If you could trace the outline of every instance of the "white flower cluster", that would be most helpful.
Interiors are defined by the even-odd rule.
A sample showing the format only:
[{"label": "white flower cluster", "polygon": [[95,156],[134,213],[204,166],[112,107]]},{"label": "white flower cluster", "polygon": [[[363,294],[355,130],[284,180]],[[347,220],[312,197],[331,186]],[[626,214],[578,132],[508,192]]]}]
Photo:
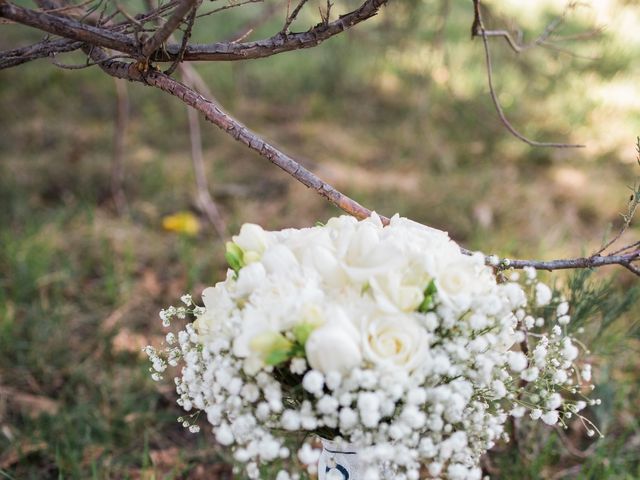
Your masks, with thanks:
[{"label": "white flower cluster", "polygon": [[[219,444],[231,447],[235,460],[244,465],[250,478],[259,478],[259,469],[268,464],[290,465],[278,473],[278,480],[293,478],[301,464],[313,473],[320,453],[313,435],[357,446],[365,479],[418,479],[425,468],[432,478],[481,479],[480,457],[500,439],[508,439],[503,427],[509,415],[519,417],[527,413],[553,426],[584,409],[581,380],[590,381],[590,367],[576,367],[577,348],[567,332],[569,305],[536,279],[536,270],[526,270],[521,285],[514,278],[499,283],[482,255],[464,255],[447,234],[396,216],[385,227],[376,214],[363,222],[347,216],[332,218],[324,226],[269,232],[247,223],[227,246],[227,258],[231,267],[225,281],[203,291],[204,308],[195,306],[188,295],[181,298],[186,307],[171,307],[160,314],[165,324],[187,310],[196,320],[176,335],[169,333],[163,352],[147,347],[156,380],[169,365],[182,364],[181,376],[176,379],[179,404],[187,411],[204,412]],[[196,422],[180,418],[193,432],[198,430]]]}]

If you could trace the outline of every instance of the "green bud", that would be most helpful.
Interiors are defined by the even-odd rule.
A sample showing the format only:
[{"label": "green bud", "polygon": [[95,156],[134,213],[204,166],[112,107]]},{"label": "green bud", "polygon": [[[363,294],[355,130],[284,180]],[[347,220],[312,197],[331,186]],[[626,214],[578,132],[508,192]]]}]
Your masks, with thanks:
[{"label": "green bud", "polygon": [[434,280],[431,280],[425,289],[424,294],[424,298],[422,302],[418,308],[418,312],[425,313],[431,310],[435,307],[434,298],[433,298],[437,290]]},{"label": "green bud", "polygon": [[236,244],[232,242],[226,242],[226,249],[225,258],[232,269],[237,273],[238,273],[241,268],[245,266],[244,258],[244,254],[241,248]]}]

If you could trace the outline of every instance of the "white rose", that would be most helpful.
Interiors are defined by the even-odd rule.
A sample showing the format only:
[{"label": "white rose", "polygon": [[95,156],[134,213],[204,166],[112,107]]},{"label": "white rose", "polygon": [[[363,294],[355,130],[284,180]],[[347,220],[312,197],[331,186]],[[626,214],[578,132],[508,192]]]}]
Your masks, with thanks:
[{"label": "white rose", "polygon": [[405,236],[410,233],[420,238],[420,241],[430,243],[434,245],[438,244],[442,245],[450,243],[455,243],[450,240],[447,232],[442,231],[416,222],[407,218],[401,217],[396,213],[390,220],[389,226],[396,228],[388,230],[389,234],[393,234]]},{"label": "white rose", "polygon": [[298,269],[299,267],[298,261],[292,251],[287,246],[279,244],[267,249],[262,257],[261,262],[264,266],[267,272],[271,273],[280,272],[287,272]]},{"label": "white rose", "polygon": [[416,311],[424,299],[424,291],[429,282],[429,277],[426,275],[422,276],[416,275],[412,277],[408,276],[404,279],[397,271],[392,271],[386,275],[373,278],[369,281],[372,288],[373,295],[379,308],[384,312],[391,313],[398,311],[403,311],[407,312]]},{"label": "white rose", "polygon": [[308,362],[312,368],[326,374],[333,371],[345,374],[355,367],[359,366],[362,360],[362,354],[358,342],[358,333],[348,320],[342,322],[332,321],[313,331],[306,342],[305,349]]},{"label": "white rose", "polygon": [[262,254],[268,246],[268,237],[266,232],[258,225],[247,223],[241,227],[239,235],[233,236],[233,242],[243,250],[244,254],[244,259],[246,263],[251,263],[260,259]]},{"label": "white rose", "polygon": [[447,265],[438,272],[435,281],[438,297],[442,302],[451,307],[468,308],[468,303],[470,300],[470,295],[474,293],[478,282],[477,276],[470,262],[463,261],[459,261]]},{"label": "white rose", "polygon": [[342,267],[349,280],[356,284],[364,284],[372,278],[379,275],[383,275],[389,272],[402,269],[406,263],[407,259],[398,248],[396,244],[390,241],[380,241],[380,229],[372,222],[361,222],[354,233],[348,239],[348,243],[343,243],[337,246],[337,255],[341,262]]},{"label": "white rose", "polygon": [[261,263],[253,263],[247,266],[246,266],[239,271],[238,278],[236,285],[236,295],[243,297],[249,295],[263,284],[266,278],[266,271],[264,267]]},{"label": "white rose", "polygon": [[364,358],[379,367],[400,368],[410,372],[420,365],[427,358],[429,346],[427,334],[410,315],[395,314],[387,317],[373,316],[363,319],[361,329],[361,334],[363,345]]},{"label": "white rose", "polygon": [[325,246],[317,245],[307,245],[307,248],[302,251],[302,265],[307,268],[316,271],[329,286],[340,287],[346,285],[348,279],[342,269],[339,261],[336,257],[335,253]]}]

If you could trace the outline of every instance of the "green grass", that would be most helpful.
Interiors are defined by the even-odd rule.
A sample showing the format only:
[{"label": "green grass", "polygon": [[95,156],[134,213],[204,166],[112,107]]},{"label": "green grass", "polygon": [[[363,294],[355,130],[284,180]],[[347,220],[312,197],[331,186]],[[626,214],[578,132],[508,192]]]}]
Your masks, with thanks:
[{"label": "green grass", "polygon": [[[184,106],[176,100],[142,85],[130,85],[131,116],[126,159],[127,215],[117,216],[110,196],[109,177],[115,104],[113,81],[96,70],[61,71],[41,60],[0,74],[0,394],[0,479],[231,478],[209,433],[189,434],[175,420],[180,415],[170,381],[152,383],[140,344],[161,342],[162,330],[156,313],[188,290],[196,292],[224,277],[223,243],[207,226],[192,239],[161,230],[162,216],[180,211],[196,211]],[[470,8],[454,1],[445,19],[439,2],[392,1],[379,18],[317,48],[246,63],[196,65],[220,101],[237,117],[364,205],[386,214],[399,213],[446,230],[464,245],[505,256],[553,258],[594,251],[609,223],[616,228],[626,200],[625,186],[638,173],[631,161],[640,118],[634,106],[616,103],[604,94],[616,82],[636,83],[639,46],[613,27],[602,37],[575,46],[578,53],[600,55],[595,63],[541,49],[516,57],[502,45],[492,43],[498,86],[508,117],[525,133],[539,139],[582,141],[590,146],[582,151],[532,150],[512,138],[498,122],[488,97],[480,44],[469,40]],[[501,444],[488,458],[493,478],[549,479],[553,478],[640,479],[640,398],[638,302],[631,289],[638,281],[626,273],[609,270],[573,284],[583,302],[574,323],[583,326],[593,346],[597,391],[604,404],[587,412],[607,433],[594,444],[575,423],[568,433],[572,448],[589,451],[585,459],[572,455],[558,435],[547,429],[520,425],[518,446]],[[269,228],[313,225],[338,211],[208,124],[203,124],[204,147],[210,184],[233,235],[244,221],[258,222]],[[256,12],[238,10],[194,33],[197,41],[206,41],[211,30],[226,36]],[[4,24],[1,49],[36,39]],[[513,13],[496,8],[488,19],[497,26],[506,24]],[[541,30],[549,16],[545,14],[525,26],[528,39]],[[278,15],[257,32],[264,35],[282,26]],[[574,32],[588,24],[583,16],[569,22],[566,32]],[[295,28],[317,21],[312,11]],[[566,275],[556,275],[558,285],[568,283]],[[606,278],[615,280],[604,288],[596,284]],[[640,232],[634,225],[628,239]]]}]

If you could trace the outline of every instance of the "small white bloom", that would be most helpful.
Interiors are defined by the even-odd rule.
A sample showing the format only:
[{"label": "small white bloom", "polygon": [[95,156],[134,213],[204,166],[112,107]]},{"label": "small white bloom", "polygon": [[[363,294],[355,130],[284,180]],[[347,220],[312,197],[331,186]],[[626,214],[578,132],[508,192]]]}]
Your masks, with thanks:
[{"label": "small white bloom", "polygon": [[508,360],[510,369],[515,372],[520,372],[524,370],[527,366],[527,357],[521,352],[508,352]]},{"label": "small white bloom", "polygon": [[357,424],[358,417],[357,412],[350,408],[346,407],[340,410],[339,416],[340,426],[344,431],[348,431],[352,428]]},{"label": "small white bloom", "polygon": [[547,424],[548,425],[554,425],[558,422],[559,416],[559,412],[556,410],[551,410],[544,413],[541,418],[542,418],[543,422]]},{"label": "small white bloom", "polygon": [[290,371],[294,374],[301,375],[305,373],[307,369],[307,363],[305,359],[303,358],[295,357],[297,358],[292,359],[290,366]]},{"label": "small white bloom", "polygon": [[282,415],[281,422],[282,426],[285,430],[294,431],[299,430],[300,426],[300,417],[297,411],[291,410],[285,410]]},{"label": "small white bloom", "polygon": [[222,423],[218,428],[214,429],[217,442],[222,445],[225,446],[231,445],[234,441],[234,437],[230,427],[227,423]]},{"label": "small white bloom", "polygon": [[321,451],[317,449],[313,449],[309,444],[305,443],[302,447],[298,452],[298,457],[303,464],[309,465],[316,464],[320,455]]},{"label": "small white bloom", "polygon": [[568,378],[567,373],[563,370],[557,370],[553,375],[553,382],[560,385],[564,384],[567,380]]},{"label": "small white bloom", "polygon": [[536,300],[536,304],[538,307],[545,306],[549,304],[552,298],[552,292],[550,288],[544,283],[538,282],[535,287]]},{"label": "small white bloom", "polygon": [[560,303],[557,308],[556,311],[557,316],[559,317],[567,314],[569,310],[569,305],[566,301]]},{"label": "small white bloom", "polygon": [[324,377],[322,373],[316,370],[310,370],[304,375],[302,384],[305,390],[313,394],[317,395],[321,395],[324,385]]},{"label": "small white bloom", "polygon": [[539,374],[539,369],[536,367],[531,367],[521,372],[520,376],[522,379],[528,382],[532,382],[536,380],[538,378]]},{"label": "small white bloom", "polygon": [[518,405],[511,410],[510,415],[514,417],[515,418],[519,418],[523,417],[526,411],[525,407]]},{"label": "small white bloom", "polygon": [[546,408],[550,410],[555,410],[559,408],[562,404],[562,397],[557,393],[553,393],[549,398],[546,403]]}]

